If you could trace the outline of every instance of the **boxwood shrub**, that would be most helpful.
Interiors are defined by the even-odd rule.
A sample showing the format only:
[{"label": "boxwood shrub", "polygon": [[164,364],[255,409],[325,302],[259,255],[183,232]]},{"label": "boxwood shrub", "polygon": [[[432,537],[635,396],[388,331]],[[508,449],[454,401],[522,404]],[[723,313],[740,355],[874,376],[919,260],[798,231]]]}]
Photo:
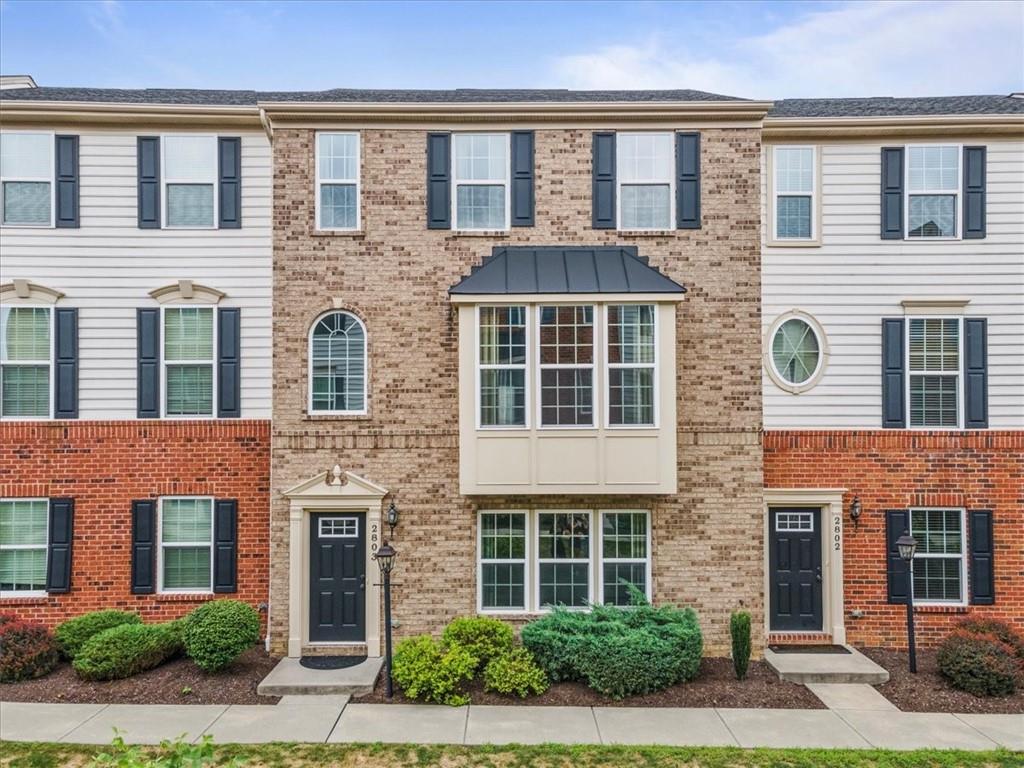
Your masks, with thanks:
[{"label": "boxwood shrub", "polygon": [[484,668],[493,659],[512,650],[514,639],[514,633],[510,625],[491,617],[477,616],[475,617],[459,617],[450,622],[445,628],[442,635],[442,644],[448,647],[459,645],[477,659],[478,668]]},{"label": "boxwood shrub", "polygon": [[411,698],[458,706],[468,703],[469,699],[462,686],[472,679],[479,660],[458,644],[446,647],[427,634],[404,639],[396,647],[393,660],[393,678],[405,694]]},{"label": "boxwood shrub", "polygon": [[51,633],[41,624],[23,621],[11,616],[4,615],[0,621],[0,682],[12,682],[40,677],[49,673],[55,668],[60,659],[59,645]]},{"label": "boxwood shrub", "polygon": [[535,662],[532,655],[526,648],[516,647],[492,659],[485,668],[484,673],[485,689],[505,695],[515,695],[524,698],[531,694],[538,695],[547,690],[549,684],[546,674]]},{"label": "boxwood shrub", "polygon": [[88,680],[109,680],[129,677],[160,665],[181,653],[183,648],[180,621],[159,624],[122,624],[98,633],[84,643],[72,663],[79,676]]},{"label": "boxwood shrub", "polygon": [[213,672],[226,668],[259,640],[260,621],[258,612],[246,603],[235,600],[216,600],[199,606],[183,619],[184,630],[183,637],[186,654],[204,671]]},{"label": "boxwood shrub", "polygon": [[126,624],[141,624],[141,619],[137,614],[119,610],[102,610],[84,614],[64,622],[57,626],[54,633],[57,640],[65,657],[73,660],[84,643],[92,637],[107,629]]},{"label": "boxwood shrub", "polygon": [[559,608],[542,618],[526,624],[521,633],[523,643],[531,652],[539,665],[554,680],[573,680],[585,682],[596,691],[617,699],[663,689],[673,684],[692,679],[698,673],[703,647],[702,635],[694,610],[664,606],[656,608],[647,603],[626,608],[610,606],[594,606],[590,612],[573,612]]}]

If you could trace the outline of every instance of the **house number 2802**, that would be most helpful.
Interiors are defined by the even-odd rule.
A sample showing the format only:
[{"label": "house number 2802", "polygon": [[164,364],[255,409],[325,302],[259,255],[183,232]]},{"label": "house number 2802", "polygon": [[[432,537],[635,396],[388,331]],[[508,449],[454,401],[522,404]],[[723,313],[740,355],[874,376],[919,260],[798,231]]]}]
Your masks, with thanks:
[{"label": "house number 2802", "polygon": [[838,516],[834,518],[833,531],[833,545],[834,551],[841,551],[841,520]]},{"label": "house number 2802", "polygon": [[378,548],[378,541],[379,523],[371,523],[370,528],[370,540],[371,552],[376,552]]}]

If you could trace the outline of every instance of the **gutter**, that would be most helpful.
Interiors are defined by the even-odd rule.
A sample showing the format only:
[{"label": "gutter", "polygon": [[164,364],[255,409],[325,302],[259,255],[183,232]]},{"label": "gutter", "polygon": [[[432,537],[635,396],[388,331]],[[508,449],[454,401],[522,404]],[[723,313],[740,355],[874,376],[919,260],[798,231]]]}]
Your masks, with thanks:
[{"label": "gutter", "polygon": [[968,129],[979,134],[1007,134],[1024,136],[1024,114],[974,114],[970,115],[888,116],[856,117],[778,117],[766,116],[763,123],[763,135],[767,139],[818,136],[835,137],[889,135],[887,136],[963,133]]}]

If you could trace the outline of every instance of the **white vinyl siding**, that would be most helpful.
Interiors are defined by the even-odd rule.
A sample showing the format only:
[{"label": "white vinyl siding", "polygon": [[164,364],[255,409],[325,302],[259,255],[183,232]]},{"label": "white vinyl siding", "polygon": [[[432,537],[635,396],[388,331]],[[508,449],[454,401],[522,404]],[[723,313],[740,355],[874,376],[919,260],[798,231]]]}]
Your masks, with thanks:
[{"label": "white vinyl siding", "polygon": [[48,550],[49,503],[47,499],[0,499],[0,596],[21,597],[45,594]]},{"label": "white vinyl siding", "polygon": [[203,593],[212,591],[213,573],[213,498],[167,497],[159,499],[159,593],[185,592]]},{"label": "white vinyl siding", "polygon": [[50,132],[6,131],[0,133],[0,224],[7,226],[34,227],[52,227],[54,223],[54,165],[55,155],[54,134]]},{"label": "white vinyl siding", "polygon": [[0,417],[11,419],[46,419],[52,415],[53,349],[52,309],[47,307],[20,305],[0,307]]},{"label": "white vinyl siding", "polygon": [[0,228],[0,284],[20,277],[66,294],[61,304],[79,309],[79,415],[81,420],[136,419],[136,309],[157,306],[148,292],[187,279],[226,293],[218,306],[241,308],[241,412],[244,418],[270,418],[271,344],[271,152],[263,131],[234,131],[241,139],[242,192],[241,229],[139,229],[137,221],[137,131],[92,129],[84,131],[76,127],[67,131],[80,135],[80,229]]},{"label": "white vinyl siding", "polygon": [[[901,301],[937,297],[959,297],[969,299],[962,316],[988,318],[988,397],[990,429],[1024,429],[1024,277],[1024,141],[966,136],[956,142],[962,145],[987,145],[986,238],[969,240],[908,239],[883,241],[880,237],[880,147],[902,144],[895,140],[864,142],[829,142],[820,147],[822,246],[817,248],[769,246],[762,251],[762,321],[765,334],[777,317],[796,308],[813,316],[821,326],[829,346],[828,366],[813,388],[796,396],[778,387],[765,370],[763,378],[765,428],[770,429],[881,429],[882,420],[881,363],[881,318],[905,316]],[[764,238],[771,235],[765,220]]]},{"label": "white vinyl siding", "polygon": [[360,223],[360,137],[358,133],[318,133],[316,141],[316,184],[315,195],[317,230],[358,230]]}]

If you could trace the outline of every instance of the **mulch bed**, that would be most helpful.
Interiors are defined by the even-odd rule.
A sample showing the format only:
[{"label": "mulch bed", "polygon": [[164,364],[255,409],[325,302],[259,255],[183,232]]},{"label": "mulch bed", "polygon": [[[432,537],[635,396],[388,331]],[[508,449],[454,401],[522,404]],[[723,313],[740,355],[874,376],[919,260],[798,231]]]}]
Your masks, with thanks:
[{"label": "mulch bed", "polygon": [[278,660],[271,657],[262,648],[254,648],[247,651],[228,669],[218,673],[204,673],[188,658],[180,658],[132,677],[120,680],[91,682],[82,680],[75,674],[70,664],[63,663],[49,675],[38,679],[0,685],[0,700],[12,702],[50,702],[123,704],[277,704],[278,698],[256,695],[257,684],[272,670]]},{"label": "mulch bed", "polygon": [[[554,683],[543,695],[525,698],[507,697],[484,691],[482,679],[475,679],[467,688],[472,704],[485,705],[569,706],[616,706],[762,708],[822,709],[825,705],[804,686],[780,681],[763,661],[751,661],[746,680],[736,680],[731,660],[720,658],[703,658],[697,679],[657,692],[616,701],[600,695],[581,683]],[[373,693],[355,700],[360,703],[386,703],[382,684],[379,680]],[[391,703],[415,704],[420,702],[406,698],[397,687]]]},{"label": "mulch bed", "polygon": [[909,673],[909,653],[877,648],[860,648],[864,654],[889,671],[890,681],[874,687],[901,710],[911,712],[990,713],[1024,713],[1024,689],[1009,697],[977,697],[969,693],[954,689],[938,671],[935,650],[917,650],[918,673]]}]

